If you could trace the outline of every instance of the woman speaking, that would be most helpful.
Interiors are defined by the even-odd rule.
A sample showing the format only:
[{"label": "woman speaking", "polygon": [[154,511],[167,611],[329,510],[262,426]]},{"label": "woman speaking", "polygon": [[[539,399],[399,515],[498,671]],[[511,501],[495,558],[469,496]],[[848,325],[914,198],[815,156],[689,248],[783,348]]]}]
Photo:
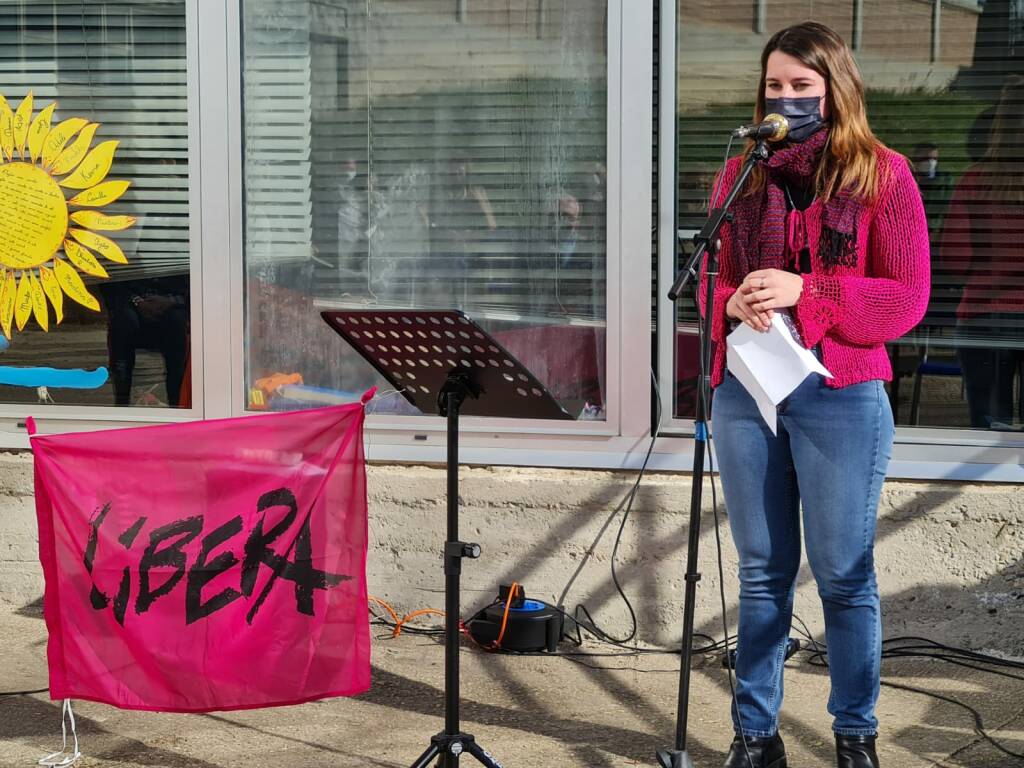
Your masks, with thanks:
[{"label": "woman speaking", "polygon": [[[736,703],[732,714],[736,733],[725,768],[786,768],[785,748],[777,730],[783,695],[783,667],[801,551],[801,519],[808,558],[823,606],[832,691],[829,699],[839,768],[877,768],[875,707],[880,687],[881,619],[873,556],[876,511],[891,452],[895,426],[883,384],[893,374],[884,345],[917,325],[926,307],[930,288],[928,231],[922,201],[908,161],[875,138],[867,122],[862,80],[849,48],[833,30],[818,23],[804,23],[779,31],[764,47],[754,120],[774,112],[788,119],[789,135],[752,175],[723,233],[714,313],[713,430],[732,534],[739,554],[740,584]],[[726,369],[726,335],[737,322],[765,331],[778,311],[789,312],[802,341],[833,375],[829,380],[812,374],[778,408],[778,434],[773,436],[748,392]],[[730,159],[717,186],[719,204],[739,173],[742,157]]]}]

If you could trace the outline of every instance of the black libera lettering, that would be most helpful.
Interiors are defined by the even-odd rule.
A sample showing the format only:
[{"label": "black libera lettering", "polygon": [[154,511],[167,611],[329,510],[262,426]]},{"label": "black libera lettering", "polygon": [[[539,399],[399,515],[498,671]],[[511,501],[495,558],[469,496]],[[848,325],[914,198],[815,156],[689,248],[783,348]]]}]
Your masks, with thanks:
[{"label": "black libera lettering", "polygon": [[[115,620],[123,627],[133,593],[133,575],[138,579],[133,611],[140,618],[184,581],[185,625],[209,618],[241,598],[251,602],[245,618],[251,626],[277,583],[290,582],[294,588],[295,612],[309,616],[315,615],[314,597],[317,590],[326,591],[350,580],[351,576],[314,568],[312,506],[301,514],[294,493],[285,487],[262,494],[256,502],[257,521],[243,539],[244,517],[239,515],[204,534],[204,515],[193,515],[146,531],[148,518],[141,515],[116,535],[101,536],[101,530],[118,520],[109,502],[97,507],[89,521],[89,533],[82,561],[91,579],[89,600],[95,610],[111,609]],[[96,583],[96,574],[121,570],[120,582],[112,597]],[[229,579],[237,572],[237,589],[226,585],[215,594],[204,598],[204,590],[217,578]],[[134,565],[123,566],[125,553],[139,557]],[[136,541],[146,542],[145,548],[137,555]],[[106,569],[99,563],[116,555],[116,563],[108,560]],[[192,543],[198,540],[198,552]]]}]

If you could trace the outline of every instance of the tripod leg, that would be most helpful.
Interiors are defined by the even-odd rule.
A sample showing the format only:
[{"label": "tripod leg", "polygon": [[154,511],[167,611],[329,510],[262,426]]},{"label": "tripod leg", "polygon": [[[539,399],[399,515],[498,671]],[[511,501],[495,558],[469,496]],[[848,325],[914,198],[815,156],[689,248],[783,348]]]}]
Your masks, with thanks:
[{"label": "tripod leg", "polygon": [[472,742],[467,745],[467,751],[480,763],[488,768],[502,768],[501,764],[495,760],[492,756],[476,743]]},{"label": "tripod leg", "polygon": [[411,768],[429,768],[430,763],[440,752],[438,745],[436,743],[432,743],[430,747],[412,764]]},{"label": "tripod leg", "polygon": [[669,750],[660,750],[656,753],[659,764],[663,768],[694,768],[694,765],[687,751]]}]

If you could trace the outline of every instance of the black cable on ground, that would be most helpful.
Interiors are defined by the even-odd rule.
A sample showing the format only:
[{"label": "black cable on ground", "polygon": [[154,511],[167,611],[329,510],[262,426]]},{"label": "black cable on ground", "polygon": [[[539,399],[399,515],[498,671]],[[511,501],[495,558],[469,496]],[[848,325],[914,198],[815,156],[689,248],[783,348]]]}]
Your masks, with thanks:
[{"label": "black cable on ground", "polygon": [[625,638],[616,638],[600,628],[584,604],[577,605],[572,616],[566,616],[579,626],[578,618],[581,613],[586,619],[587,631],[602,640],[617,645],[623,645],[635,639],[638,631],[638,620],[634,609],[619,580],[616,566],[617,558],[624,530],[659,434],[663,411],[657,379],[652,369],[651,373],[652,389],[657,407],[655,422],[648,448],[640,469],[628,496],[612,550],[610,563],[611,577],[616,590],[629,612],[631,624],[631,629]]},{"label": "black cable on ground", "polygon": [[955,705],[969,711],[974,721],[974,731],[980,738],[1005,755],[1019,759],[1024,761],[1024,753],[1020,753],[1010,750],[997,741],[985,730],[983,720],[979,712],[969,705],[946,696],[932,692],[919,689],[904,684],[892,683],[883,681],[882,685],[895,689],[918,694]]},{"label": "black cable on ground", "polygon": [[[1011,674],[998,670],[1004,668],[1024,670],[1024,662],[1017,661],[944,644],[926,638],[899,636],[883,640],[882,659],[923,659],[936,660],[1003,677],[1024,681],[1024,676]],[[1024,753],[1013,752],[994,739],[986,730],[980,713],[970,705],[941,694],[898,683],[888,682],[883,679],[881,684],[888,687],[925,696],[961,707],[969,712],[973,719],[975,733],[1002,753],[1015,758],[1024,759]],[[817,642],[799,617],[795,617],[803,627],[797,631],[810,641],[809,654],[806,661],[815,666],[828,668],[827,648]]]}]

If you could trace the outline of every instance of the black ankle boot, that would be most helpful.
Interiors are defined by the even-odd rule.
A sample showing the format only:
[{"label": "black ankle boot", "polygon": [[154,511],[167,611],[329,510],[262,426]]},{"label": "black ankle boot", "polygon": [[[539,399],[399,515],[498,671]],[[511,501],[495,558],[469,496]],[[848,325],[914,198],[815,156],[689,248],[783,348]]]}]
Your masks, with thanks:
[{"label": "black ankle boot", "polygon": [[879,768],[879,762],[875,748],[876,736],[846,735],[836,734],[835,738],[836,742],[837,768]]},{"label": "black ankle boot", "polygon": [[770,738],[746,737],[746,748],[744,748],[744,740],[739,735],[735,737],[723,768],[787,768],[787,764],[784,745],[780,736],[777,734]]}]

